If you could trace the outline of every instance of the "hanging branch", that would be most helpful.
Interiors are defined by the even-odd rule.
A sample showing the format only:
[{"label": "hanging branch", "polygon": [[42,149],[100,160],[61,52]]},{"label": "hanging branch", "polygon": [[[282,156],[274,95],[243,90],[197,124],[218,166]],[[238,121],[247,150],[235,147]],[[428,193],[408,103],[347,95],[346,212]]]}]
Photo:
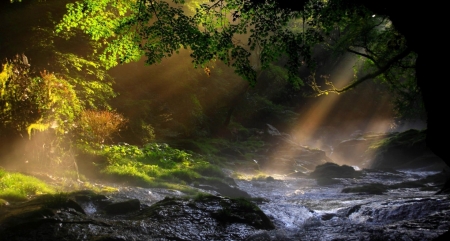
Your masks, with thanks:
[{"label": "hanging branch", "polygon": [[388,61],[385,65],[381,67],[376,71],[370,74],[368,74],[362,77],[342,88],[336,88],[333,83],[325,79],[325,84],[332,87],[323,91],[320,87],[322,86],[317,85],[314,75],[312,78],[310,84],[309,84],[316,93],[313,94],[314,97],[320,96],[325,94],[326,95],[329,93],[334,93],[339,94],[354,88],[358,85],[362,83],[367,80],[375,78],[384,73],[391,68],[393,64],[404,58],[411,53],[412,50],[408,46],[406,49]]}]

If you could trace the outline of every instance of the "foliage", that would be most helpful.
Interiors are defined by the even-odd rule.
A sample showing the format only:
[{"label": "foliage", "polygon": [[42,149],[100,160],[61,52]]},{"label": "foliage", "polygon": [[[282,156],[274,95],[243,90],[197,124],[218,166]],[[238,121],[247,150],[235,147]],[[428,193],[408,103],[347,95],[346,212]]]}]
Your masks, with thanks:
[{"label": "foliage", "polygon": [[0,168],[0,198],[9,201],[20,201],[27,200],[29,196],[47,193],[54,193],[55,191],[54,189],[38,179],[33,177],[24,175],[19,173],[11,173],[4,170]]},{"label": "foliage", "polygon": [[404,132],[399,133],[395,133],[389,136],[388,137],[372,143],[371,144],[368,151],[372,151],[384,152],[389,148],[401,146],[409,147],[413,147],[424,142],[426,138],[426,130],[419,130],[411,129]]},{"label": "foliage", "polygon": [[[150,187],[169,187],[173,188],[175,184],[180,184],[184,185],[202,180],[203,176],[224,178],[225,176],[220,169],[203,160],[199,157],[195,157],[183,151],[169,147],[167,144],[150,143],[141,148],[133,145],[123,144],[125,145],[109,145],[105,146],[100,150],[95,151],[97,155],[101,155],[107,157],[108,161],[105,165],[98,165],[104,178],[123,181],[141,186]],[[184,186],[177,186],[177,188],[192,193],[192,190]]]},{"label": "foliage", "polygon": [[[298,84],[297,72],[296,68],[301,64],[301,60],[309,61],[311,46],[321,38],[313,31],[307,31],[300,34],[289,30],[284,27],[289,20],[298,17],[298,13],[277,8],[275,1],[269,1],[265,4],[256,4],[251,1],[221,0],[208,2],[204,1],[189,1],[188,7],[184,6],[185,1],[175,1],[171,3],[164,1],[115,1],[105,0],[99,1],[85,0],[68,5],[67,13],[57,27],[57,32],[70,31],[77,29],[87,34],[94,40],[106,45],[101,55],[101,60],[109,67],[139,59],[145,53],[148,65],[159,62],[165,57],[169,57],[181,48],[190,48],[194,65],[203,67],[212,60],[218,59],[235,68],[235,72],[251,83],[255,84],[258,68],[251,65],[260,66],[264,69],[273,61],[286,53],[290,58],[287,65],[289,80]],[[243,35],[249,33],[248,46],[239,40]],[[257,63],[251,63],[249,59],[252,53],[258,54],[258,59]],[[196,14],[191,14],[194,7]]]},{"label": "foliage", "polygon": [[20,157],[16,162],[27,161],[27,166],[49,169],[57,164],[65,163],[66,168],[76,167],[71,148],[71,142],[76,135],[74,131],[81,112],[85,109],[109,109],[107,101],[116,94],[112,91],[112,82],[105,69],[92,51],[98,45],[79,32],[70,34],[71,39],[67,41],[68,35],[56,35],[54,31],[55,23],[59,21],[68,0],[60,1],[30,1],[20,4],[1,5],[0,14],[2,37],[0,41],[0,50],[2,58],[7,60],[2,63],[0,87],[0,137],[4,142],[7,138],[12,143],[27,134],[32,140],[27,143]]},{"label": "foliage", "polygon": [[123,128],[126,122],[125,118],[121,114],[110,111],[105,110],[101,111],[90,110],[86,110],[81,113],[80,118],[78,122],[81,137],[90,142],[93,142],[98,144],[105,143],[105,141],[111,141],[113,134],[119,132],[121,128]]},{"label": "foliage", "polygon": [[8,62],[3,66],[3,70],[0,75],[1,77],[1,93],[0,100],[1,108],[0,117],[5,127],[13,128],[20,132],[26,129],[31,138],[32,129],[43,131],[49,128],[55,129],[58,134],[64,134],[73,129],[76,116],[81,112],[82,105],[76,94],[74,87],[71,83],[64,79],[56,76],[45,71],[41,72],[40,76],[32,77],[28,65],[17,56],[14,60]]},{"label": "foliage", "polygon": [[374,14],[362,6],[350,6],[342,0],[326,1],[314,0],[309,2],[317,7],[311,9],[308,3],[305,8],[305,12],[311,12],[311,20],[307,21],[308,26],[326,39],[322,44],[337,56],[346,53],[352,53],[359,57],[362,70],[354,69],[354,80],[342,88],[335,87],[333,83],[326,78],[323,83],[328,87],[322,88],[315,78],[311,78],[309,84],[316,91],[315,96],[331,93],[342,93],[355,87],[365,81],[373,79],[387,85],[396,97],[395,106],[398,116],[404,119],[413,118],[425,118],[425,113],[420,91],[417,86],[417,81],[415,71],[415,64],[417,56],[406,43],[406,39],[396,30],[389,19],[385,16]]},{"label": "foliage", "polygon": [[[29,1],[20,5],[12,4],[6,8],[2,9],[1,18],[2,24],[8,31],[3,32],[0,49],[3,55],[2,58],[9,58],[16,54],[25,52],[34,72],[38,73],[45,70],[49,73],[53,74],[58,78],[63,78],[72,84],[80,100],[87,106],[91,108],[103,107],[107,106],[106,100],[107,100],[115,95],[111,87],[112,82],[105,69],[98,60],[94,51],[98,44],[90,40],[80,32],[70,33],[70,41],[67,34],[56,35],[54,31],[55,25],[62,17],[66,4],[70,0],[63,0],[61,1]],[[25,6],[18,11],[17,6]],[[20,29],[20,31],[13,31],[13,29]]]}]

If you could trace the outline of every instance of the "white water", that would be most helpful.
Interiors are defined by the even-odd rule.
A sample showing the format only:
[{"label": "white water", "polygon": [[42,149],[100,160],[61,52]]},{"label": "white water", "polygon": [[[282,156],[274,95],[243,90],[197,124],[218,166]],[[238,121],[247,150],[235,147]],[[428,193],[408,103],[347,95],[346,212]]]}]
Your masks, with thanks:
[{"label": "white water", "polygon": [[416,180],[431,174],[430,172],[404,172],[402,173],[371,173],[360,179],[340,179],[342,183],[325,187],[317,185],[315,179],[299,178],[288,178],[281,176],[273,176],[278,180],[274,182],[260,181],[237,181],[239,187],[254,197],[262,197],[270,201],[259,205],[262,210],[274,221],[278,231],[283,231],[289,239],[314,240],[368,240],[379,238],[378,240],[431,240],[446,231],[450,226],[450,200],[444,195],[434,195],[435,191],[421,191],[417,188],[407,188],[392,190],[384,195],[366,195],[351,193],[341,193],[342,188],[372,183],[392,184]]}]

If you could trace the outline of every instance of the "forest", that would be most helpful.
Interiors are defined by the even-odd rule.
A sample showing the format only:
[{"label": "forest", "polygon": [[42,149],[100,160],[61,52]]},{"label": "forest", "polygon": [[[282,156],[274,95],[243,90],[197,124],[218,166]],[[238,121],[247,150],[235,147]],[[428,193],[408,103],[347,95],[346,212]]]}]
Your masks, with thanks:
[{"label": "forest", "polygon": [[385,2],[346,0],[307,0],[298,2],[267,0],[13,0],[0,3],[0,240],[345,240],[444,240],[450,227],[448,190],[448,160],[441,137],[448,133],[445,121],[435,109],[445,98],[444,89],[430,81],[442,77],[426,48],[430,40],[418,41],[415,16],[423,10],[421,5],[412,5],[404,12]]}]

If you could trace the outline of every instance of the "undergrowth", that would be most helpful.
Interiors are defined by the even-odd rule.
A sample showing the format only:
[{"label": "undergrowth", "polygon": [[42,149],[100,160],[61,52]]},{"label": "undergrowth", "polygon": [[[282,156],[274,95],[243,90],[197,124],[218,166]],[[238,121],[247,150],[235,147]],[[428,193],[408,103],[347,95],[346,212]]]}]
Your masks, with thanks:
[{"label": "undergrowth", "polygon": [[197,193],[196,189],[187,186],[207,177],[223,178],[226,176],[219,167],[210,163],[200,156],[191,154],[185,151],[173,148],[165,144],[151,143],[141,147],[126,144],[116,145],[102,146],[96,150],[89,148],[83,149],[91,154],[93,154],[106,157],[107,162],[97,166],[100,170],[101,175],[106,179],[123,182],[129,184],[146,187],[154,187],[174,189],[189,193]]},{"label": "undergrowth", "polygon": [[28,176],[18,173],[8,172],[0,168],[0,199],[3,199],[7,201],[23,201],[27,200],[29,196],[48,193],[55,193],[55,189],[42,181],[34,177]]}]

